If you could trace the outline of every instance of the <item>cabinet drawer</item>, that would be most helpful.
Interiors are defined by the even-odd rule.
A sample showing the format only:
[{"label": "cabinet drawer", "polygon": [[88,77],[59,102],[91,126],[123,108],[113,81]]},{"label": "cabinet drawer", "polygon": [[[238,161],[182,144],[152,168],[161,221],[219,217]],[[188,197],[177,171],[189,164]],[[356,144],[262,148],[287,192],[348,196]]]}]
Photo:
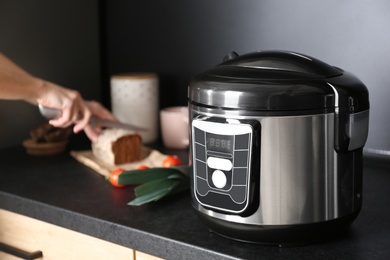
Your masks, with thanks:
[{"label": "cabinet drawer", "polygon": [[135,260],[163,260],[163,259],[158,257],[147,254],[144,253],[139,251],[135,251]]},{"label": "cabinet drawer", "polygon": [[[28,252],[42,251],[43,255],[43,259],[62,259],[66,260],[73,259],[128,259],[133,260],[135,252],[131,249],[90,236],[57,226],[38,220],[1,209],[0,210],[0,240],[1,242]],[[1,253],[0,259],[18,259],[10,255]]]}]

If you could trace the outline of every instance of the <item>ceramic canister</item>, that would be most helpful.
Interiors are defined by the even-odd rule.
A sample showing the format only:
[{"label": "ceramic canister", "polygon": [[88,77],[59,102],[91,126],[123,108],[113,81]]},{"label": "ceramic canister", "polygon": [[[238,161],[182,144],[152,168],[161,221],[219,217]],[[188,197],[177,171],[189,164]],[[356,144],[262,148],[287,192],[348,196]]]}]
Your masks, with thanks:
[{"label": "ceramic canister", "polygon": [[158,75],[154,73],[128,73],[124,74],[111,75],[111,104],[113,114],[122,122],[135,125],[149,129],[147,131],[139,132],[144,143],[151,143],[157,140],[159,131],[158,121],[159,113],[159,92]]}]

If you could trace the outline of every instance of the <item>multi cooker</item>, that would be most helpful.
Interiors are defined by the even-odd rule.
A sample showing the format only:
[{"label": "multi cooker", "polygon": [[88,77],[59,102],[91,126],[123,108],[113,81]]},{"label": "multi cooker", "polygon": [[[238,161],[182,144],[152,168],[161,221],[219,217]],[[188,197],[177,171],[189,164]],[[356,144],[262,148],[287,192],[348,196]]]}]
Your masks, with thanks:
[{"label": "multi cooker", "polygon": [[192,204],[202,221],[214,232],[238,240],[267,244],[290,245],[311,242],[334,235],[345,228],[357,217],[362,205],[362,151],[368,135],[369,107],[368,89],[360,80],[350,73],[309,56],[294,52],[282,51],[263,51],[242,55],[233,52],[228,54],[222,63],[211,69],[194,77],[191,81],[188,89],[190,121],[190,151]]}]

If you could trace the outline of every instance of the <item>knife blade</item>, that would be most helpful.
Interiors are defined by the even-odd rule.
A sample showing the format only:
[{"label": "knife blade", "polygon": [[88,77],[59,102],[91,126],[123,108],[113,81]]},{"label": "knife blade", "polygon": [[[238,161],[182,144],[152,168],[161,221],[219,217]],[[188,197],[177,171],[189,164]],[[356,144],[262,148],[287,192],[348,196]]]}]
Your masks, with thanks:
[{"label": "knife blade", "polygon": [[[136,131],[147,131],[147,129],[146,128],[130,124],[126,124],[118,121],[109,120],[107,119],[103,119],[94,115],[91,115],[89,123],[92,127],[101,127],[118,128]],[[61,115],[61,111],[38,104],[39,109],[41,114],[48,119],[54,119],[60,116]]]},{"label": "knife blade", "polygon": [[90,119],[89,124],[93,127],[101,127],[118,128],[136,131],[147,131],[147,129],[146,128],[130,124],[126,124],[119,121],[116,121],[105,119],[100,118],[96,116],[92,115]]}]

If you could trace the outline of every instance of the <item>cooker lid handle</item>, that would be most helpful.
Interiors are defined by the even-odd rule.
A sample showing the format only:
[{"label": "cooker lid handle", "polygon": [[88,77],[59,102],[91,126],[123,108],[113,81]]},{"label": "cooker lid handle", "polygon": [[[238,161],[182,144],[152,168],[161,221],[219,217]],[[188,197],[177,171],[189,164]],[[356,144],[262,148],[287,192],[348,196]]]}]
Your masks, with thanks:
[{"label": "cooker lid handle", "polygon": [[225,56],[223,60],[223,62],[226,62],[230,60],[237,59],[235,58],[239,57],[239,54],[235,53],[237,52],[232,51],[227,54]]},{"label": "cooker lid handle", "polygon": [[332,77],[340,75],[344,73],[341,69],[337,68],[310,56],[295,52],[285,51],[260,51],[239,56],[236,52],[229,52],[224,58],[223,62],[218,66],[234,66],[267,70],[285,71],[306,74],[314,74],[321,77]]}]

